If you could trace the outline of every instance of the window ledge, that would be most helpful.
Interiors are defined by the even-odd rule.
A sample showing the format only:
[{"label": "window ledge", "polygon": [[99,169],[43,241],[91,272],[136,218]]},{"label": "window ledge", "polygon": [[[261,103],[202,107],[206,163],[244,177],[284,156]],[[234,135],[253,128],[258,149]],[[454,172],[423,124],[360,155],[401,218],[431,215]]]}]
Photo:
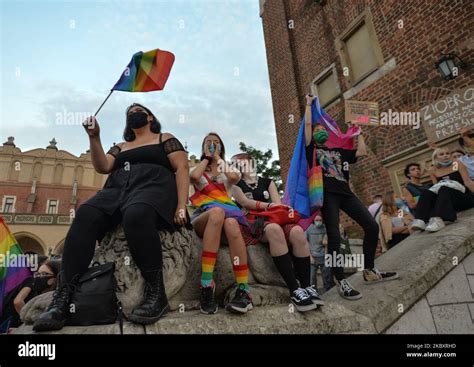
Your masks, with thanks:
[{"label": "window ledge", "polygon": [[342,100],[341,97],[338,97],[338,98],[332,101],[332,102],[325,106],[322,106],[322,108],[326,111],[333,107],[333,106],[337,106]]},{"label": "window ledge", "polygon": [[364,89],[396,68],[396,61],[394,57],[393,57],[374,72],[361,81],[355,86],[343,93],[343,96],[345,100],[349,99],[360,92]]}]

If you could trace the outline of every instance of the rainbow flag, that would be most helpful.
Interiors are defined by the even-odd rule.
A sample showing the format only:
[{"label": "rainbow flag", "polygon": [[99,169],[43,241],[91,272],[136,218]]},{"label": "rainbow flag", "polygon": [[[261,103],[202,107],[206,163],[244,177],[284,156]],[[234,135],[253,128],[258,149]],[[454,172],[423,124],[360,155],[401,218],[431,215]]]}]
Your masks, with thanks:
[{"label": "rainbow flag", "polygon": [[158,90],[162,90],[165,85],[176,57],[170,52],[157,49],[145,52],[138,52],[133,55],[132,59],[118,81],[111,90],[117,90],[131,92],[146,92]]},{"label": "rainbow flag", "polygon": [[241,224],[247,226],[248,223],[243,213],[237,205],[232,200],[228,195],[224,185],[225,184],[212,182],[208,176],[204,173],[208,183],[205,187],[200,190],[194,184],[195,192],[190,198],[191,203],[196,207],[205,210],[214,207],[219,207],[225,210],[225,218],[234,218]]},{"label": "rainbow flag", "polygon": [[[308,167],[308,163],[306,158],[304,128],[304,116],[300,124],[300,128],[292,158],[290,164],[288,176],[286,182],[285,191],[283,200],[284,204],[289,205],[299,212],[303,218],[313,217],[317,209],[318,195],[322,193],[323,189],[322,184],[322,177],[314,181],[318,174],[314,167]],[[312,114],[312,125],[321,124],[325,127],[329,134],[329,138],[325,145],[329,148],[333,148],[354,149],[354,137],[360,134],[360,128],[354,125],[349,128],[346,133],[343,133],[337,124],[323,109],[320,105],[317,96],[313,101],[311,108]]]},{"label": "rainbow flag", "polygon": [[11,259],[23,253],[21,249],[5,222],[3,217],[0,214],[0,315],[2,315],[4,298],[11,291],[20,284],[27,278],[33,276],[29,268],[22,266],[23,267],[17,266],[13,267],[8,265],[8,257]]},{"label": "rainbow flag", "polygon": [[308,176],[308,186],[309,198],[311,213],[321,208],[323,204],[323,175],[321,166],[315,166],[309,171]]}]

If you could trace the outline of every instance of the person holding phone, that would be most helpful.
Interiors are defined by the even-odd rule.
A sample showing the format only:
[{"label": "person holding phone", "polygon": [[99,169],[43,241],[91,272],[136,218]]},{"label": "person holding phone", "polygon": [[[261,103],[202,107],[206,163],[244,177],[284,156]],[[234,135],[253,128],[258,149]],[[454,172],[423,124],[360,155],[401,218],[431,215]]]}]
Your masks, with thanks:
[{"label": "person holding phone", "polygon": [[226,163],[225,158],[225,146],[217,133],[211,132],[204,137],[202,144],[202,151],[201,162],[190,170],[190,178],[196,192],[190,199],[196,209],[191,218],[191,222],[196,232],[203,240],[201,284],[201,312],[207,314],[215,314],[219,308],[214,298],[215,286],[213,276],[214,268],[221,243],[221,234],[225,236],[229,245],[230,255],[237,286],[235,297],[225,306],[228,312],[243,314],[253,308],[248,281],[248,267],[246,245],[242,236],[241,226],[248,226],[247,221],[241,210],[232,200],[232,186],[240,180],[241,176],[238,170]]}]

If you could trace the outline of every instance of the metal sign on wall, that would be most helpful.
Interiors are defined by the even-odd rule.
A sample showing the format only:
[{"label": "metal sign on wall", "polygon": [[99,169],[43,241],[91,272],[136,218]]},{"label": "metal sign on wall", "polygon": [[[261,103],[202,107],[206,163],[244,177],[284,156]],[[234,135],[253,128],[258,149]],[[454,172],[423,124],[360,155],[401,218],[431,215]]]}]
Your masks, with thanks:
[{"label": "metal sign on wall", "polygon": [[430,142],[435,142],[440,141],[455,135],[459,134],[461,129],[469,127],[474,128],[474,86],[470,86],[463,89],[456,90],[452,93],[442,98],[427,106],[421,108],[420,112],[423,126]]}]

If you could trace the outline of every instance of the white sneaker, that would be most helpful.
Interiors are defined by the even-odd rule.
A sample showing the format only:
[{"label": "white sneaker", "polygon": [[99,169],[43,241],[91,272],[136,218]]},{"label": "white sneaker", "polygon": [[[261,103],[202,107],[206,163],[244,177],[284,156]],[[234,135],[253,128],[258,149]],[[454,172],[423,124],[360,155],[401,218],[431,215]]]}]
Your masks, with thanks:
[{"label": "white sneaker", "polygon": [[415,219],[412,223],[411,225],[411,229],[417,231],[417,230],[421,231],[425,230],[426,226],[426,224],[423,220],[419,219]]},{"label": "white sneaker", "polygon": [[443,220],[439,217],[432,217],[434,218],[430,218],[429,224],[427,225],[425,230],[429,232],[436,232],[446,226]]}]

